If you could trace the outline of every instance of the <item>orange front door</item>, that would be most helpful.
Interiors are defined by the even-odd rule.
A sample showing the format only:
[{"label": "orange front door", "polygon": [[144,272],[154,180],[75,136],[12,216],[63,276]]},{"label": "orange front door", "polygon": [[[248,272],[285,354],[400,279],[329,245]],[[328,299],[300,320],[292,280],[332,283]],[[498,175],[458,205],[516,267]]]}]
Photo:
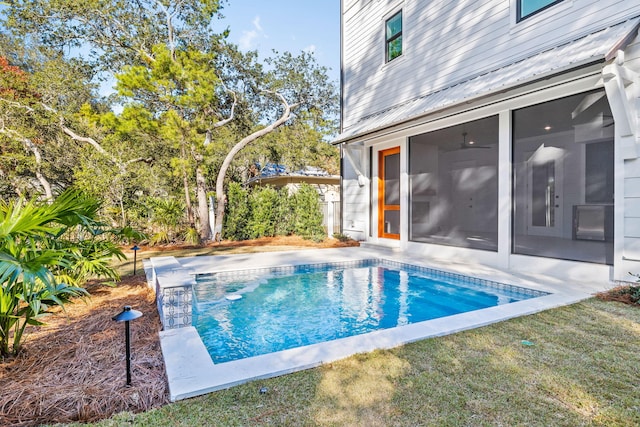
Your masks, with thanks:
[{"label": "orange front door", "polygon": [[400,239],[400,146],[386,150],[379,151],[378,197],[378,236],[383,238]]}]

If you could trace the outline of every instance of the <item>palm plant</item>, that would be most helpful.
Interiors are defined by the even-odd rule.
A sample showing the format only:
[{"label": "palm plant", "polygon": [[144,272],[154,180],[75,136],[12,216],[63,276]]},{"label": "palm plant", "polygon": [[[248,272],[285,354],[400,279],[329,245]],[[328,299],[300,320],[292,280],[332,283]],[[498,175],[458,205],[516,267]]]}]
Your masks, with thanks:
[{"label": "palm plant", "polygon": [[117,273],[108,265],[113,256],[123,257],[122,252],[112,243],[98,243],[96,237],[102,233],[95,216],[99,206],[98,202],[83,196],[78,191],[66,191],[50,204],[21,199],[7,203],[0,201],[0,356],[19,352],[26,325],[42,325],[40,318],[47,313],[52,305],[64,305],[70,298],[87,294],[86,290],[81,287],[90,276],[102,276],[117,278]]},{"label": "palm plant", "polygon": [[184,206],[179,200],[172,198],[167,198],[151,197],[148,201],[153,213],[152,217],[153,223],[157,228],[150,241],[151,244],[164,243],[168,243],[173,240],[177,229],[184,217]]}]

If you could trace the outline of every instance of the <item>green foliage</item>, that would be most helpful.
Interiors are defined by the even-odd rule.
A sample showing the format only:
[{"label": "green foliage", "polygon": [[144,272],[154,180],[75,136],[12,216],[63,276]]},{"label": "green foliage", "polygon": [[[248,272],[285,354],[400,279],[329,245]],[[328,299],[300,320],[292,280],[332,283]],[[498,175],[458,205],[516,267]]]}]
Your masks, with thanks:
[{"label": "green foliage", "polygon": [[277,226],[281,219],[279,216],[280,210],[279,206],[282,202],[280,198],[280,192],[269,186],[264,187],[255,187],[249,197],[249,219],[247,225],[248,232],[250,238],[268,237],[272,237],[276,235]]},{"label": "green foliage", "polygon": [[[215,32],[222,2],[218,0],[191,0],[176,2],[106,0],[80,3],[70,0],[30,0],[8,3],[0,12],[0,27],[7,29],[0,36],[0,56],[11,58],[0,70],[0,94],[12,102],[0,104],[6,132],[0,135],[0,197],[8,198],[52,188],[52,193],[73,186],[105,201],[101,215],[112,227],[147,226],[153,241],[172,241],[186,232],[185,224],[208,224],[208,210],[203,207],[203,195],[215,185],[218,192],[231,181],[242,182],[247,179],[247,165],[268,160],[286,162],[291,167],[320,166],[334,174],[338,167],[338,150],[325,142],[328,136],[335,133],[338,101],[336,84],[328,80],[326,68],[319,65],[312,54],[275,53],[263,66],[257,52],[244,52],[224,40],[229,31]],[[227,222],[221,213],[225,238],[247,238],[249,233],[286,234],[294,231],[290,221],[253,225],[254,230],[247,230],[247,204],[243,215]],[[156,211],[142,209],[150,194],[182,199],[187,221],[172,225],[157,219]],[[117,93],[103,99],[97,94],[96,77],[115,76]],[[293,113],[277,123],[283,130],[274,134],[271,124],[284,113],[287,104]],[[291,208],[279,204],[275,217],[291,216]],[[80,45],[89,55],[71,58],[63,52],[75,52]],[[249,146],[237,156],[236,143],[246,140]],[[252,144],[268,135],[264,145],[253,150]],[[24,150],[30,141],[38,149]]]},{"label": "green foliage", "polygon": [[285,187],[278,190],[279,196],[279,202],[275,209],[276,209],[275,216],[280,219],[276,225],[276,235],[280,235],[285,236],[295,234],[294,219],[294,205],[295,199],[289,195],[289,190]]},{"label": "green foliage", "polygon": [[183,238],[184,242],[189,244],[196,245],[200,244],[201,242],[200,236],[198,230],[192,227],[188,227],[184,234]]},{"label": "green foliage", "polygon": [[348,242],[352,240],[353,240],[350,236],[340,233],[335,233],[334,232],[333,237],[341,242]]},{"label": "green foliage", "polygon": [[226,213],[224,217],[224,238],[231,240],[244,240],[249,238],[247,223],[249,219],[249,193],[241,185],[236,182],[231,182],[227,191],[227,204],[225,207]]},{"label": "green foliage", "polygon": [[172,239],[168,231],[164,230],[159,230],[151,236],[149,243],[153,246],[155,245],[169,243],[173,240]]},{"label": "green foliage", "polygon": [[640,304],[640,286],[638,285],[633,285],[628,287],[625,291],[629,296],[632,302],[636,304]]},{"label": "green foliage", "polygon": [[321,241],[325,234],[322,222],[323,217],[319,201],[319,196],[316,190],[308,184],[303,183],[292,197],[294,199],[293,206],[294,230],[296,234],[308,239],[316,239],[319,237]]},{"label": "green foliage", "polygon": [[226,212],[224,220],[224,238],[231,240],[244,240],[249,238],[247,225],[250,210],[249,207],[249,196],[247,191],[238,183],[233,182],[228,185],[227,196]]},{"label": "green foliage", "polygon": [[154,232],[150,242],[151,244],[164,243],[169,243],[173,241],[178,233],[180,226],[183,222],[185,209],[181,201],[177,199],[169,197],[162,198],[158,197],[149,197],[147,203],[151,211],[151,221],[154,226]]},{"label": "green foliage", "polygon": [[224,235],[226,239],[237,240],[295,234],[305,238],[320,241],[324,239],[325,235],[319,201],[319,195],[313,187],[307,184],[302,184],[296,193],[289,195],[286,187],[278,190],[268,186],[264,187],[252,187],[250,191],[243,189],[238,183],[230,183],[228,190],[228,200],[226,208]]},{"label": "green foliage", "polygon": [[80,2],[73,0],[26,0],[19,2],[12,2],[5,12],[7,16],[4,25],[17,35],[24,36],[31,35],[34,42],[62,48],[69,47],[88,46],[95,50],[92,54],[101,70],[118,70],[125,64],[131,64],[148,60],[148,54],[145,50],[156,44],[158,40],[167,40],[167,20],[171,21],[174,45],[186,45],[190,44],[202,47],[215,41],[211,20],[219,14],[221,0],[192,0],[177,2],[159,2],[144,0],[132,2],[116,0]]},{"label": "green foliage", "polygon": [[0,356],[19,352],[26,325],[41,325],[40,319],[52,305],[62,305],[73,297],[87,294],[81,286],[90,278],[97,277],[118,278],[117,272],[110,266],[113,257],[125,258],[120,249],[106,237],[113,236],[114,232],[95,220],[100,204],[76,191],[66,191],[50,204],[22,199],[0,204]]},{"label": "green foliage", "polygon": [[125,226],[116,233],[119,235],[125,240],[127,244],[131,244],[143,241],[148,237],[143,233],[129,226]]},{"label": "green foliage", "polygon": [[[640,285],[628,285],[615,288],[608,292],[614,295],[612,296],[619,297],[628,298],[629,302],[636,304],[640,304]],[[628,273],[637,278],[638,278],[637,282],[640,282],[640,274]]]}]

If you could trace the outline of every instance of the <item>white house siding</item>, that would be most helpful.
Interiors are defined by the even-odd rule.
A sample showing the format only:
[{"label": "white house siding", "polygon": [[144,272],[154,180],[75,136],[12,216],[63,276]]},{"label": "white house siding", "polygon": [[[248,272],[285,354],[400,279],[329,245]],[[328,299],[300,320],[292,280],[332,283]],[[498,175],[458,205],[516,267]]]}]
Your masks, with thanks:
[{"label": "white house siding", "polygon": [[[509,75],[505,72],[491,73],[517,61],[563,46],[565,51],[579,45],[570,43],[627,20],[624,31],[630,32],[640,14],[640,0],[613,1],[567,0],[515,25],[515,0],[440,1],[392,0],[343,0],[343,127],[346,144],[360,143],[373,148],[372,164],[365,167],[373,171],[373,183],[359,181],[356,169],[364,172],[362,165],[353,166],[345,157],[343,164],[343,230],[354,237],[428,256],[467,260],[523,272],[548,272],[568,278],[590,280],[596,279],[635,280],[628,272],[640,274],[640,37],[627,46],[617,62],[636,75],[634,83],[625,87],[628,100],[625,110],[633,114],[632,127],[635,131],[635,155],[629,155],[628,136],[621,135],[620,115],[614,111],[616,135],[614,266],[511,254],[511,112],[516,109],[577,93],[582,93],[606,85],[602,59],[604,52],[613,46],[613,37],[596,45],[606,45],[605,49],[586,54],[577,65],[573,60],[561,55],[568,66],[558,71],[542,70],[542,76],[556,76],[545,80],[530,80],[525,86],[511,82],[503,89],[492,91],[489,97],[469,94],[458,104],[452,102],[434,109],[414,112],[411,106],[435,91],[439,94],[459,93],[466,84],[456,85],[477,76],[486,85],[486,74]],[[499,191],[500,207],[498,252],[491,252],[408,241],[407,219],[403,215],[400,241],[378,238],[375,182],[378,150],[400,145],[404,151],[407,137],[492,115],[500,114]],[[403,10],[403,55],[390,63],[384,64],[384,21],[399,9]],[[403,174],[401,210],[406,215],[408,205],[406,164],[400,168]],[[520,71],[530,62],[518,62]],[[580,51],[591,49],[587,44]]]},{"label": "white house siding", "polygon": [[[616,269],[616,277],[623,279],[629,271],[640,275],[640,158],[628,159],[624,161],[624,179],[623,183],[624,191],[624,199],[622,203],[624,221],[623,236],[623,260]],[[630,105],[635,104],[635,111],[631,112],[635,115],[636,145],[640,142],[640,106],[640,42],[637,38],[636,41],[625,49],[625,67],[637,73],[635,82],[626,88],[629,98],[631,98]]]},{"label": "white house siding", "polygon": [[358,181],[358,175],[350,162],[343,158],[342,177],[342,193],[341,197],[342,203],[342,222],[343,232],[353,238],[360,241],[366,239],[368,232],[369,198],[368,193],[369,189],[369,185],[360,185]]},{"label": "white house siding", "polygon": [[[567,41],[574,40],[597,29],[640,15],[640,0],[567,0],[515,25],[515,0],[444,0],[436,1],[400,0],[345,0],[343,4],[343,127],[346,129],[362,118],[423,95],[433,92],[487,71],[495,69]],[[388,64],[384,63],[384,20],[399,9],[403,9],[403,55]]]}]

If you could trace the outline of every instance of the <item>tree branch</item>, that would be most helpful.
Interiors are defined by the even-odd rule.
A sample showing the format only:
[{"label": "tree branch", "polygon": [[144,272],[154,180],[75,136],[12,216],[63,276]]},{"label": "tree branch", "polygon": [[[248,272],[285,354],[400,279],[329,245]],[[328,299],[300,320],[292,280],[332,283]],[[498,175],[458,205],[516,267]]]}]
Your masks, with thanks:
[{"label": "tree branch", "polygon": [[153,163],[154,160],[153,157],[147,157],[149,158],[142,157],[138,157],[140,158],[131,159],[123,163],[125,167],[133,163],[142,162],[149,164]]},{"label": "tree branch", "polygon": [[234,100],[232,105],[229,117],[218,122],[213,125],[214,129],[225,125],[234,119],[235,108],[237,104],[237,97],[235,92],[227,89],[225,86],[225,90],[229,91],[233,96]]},{"label": "tree branch", "polygon": [[168,34],[167,33],[168,41],[168,45],[170,50],[171,58],[174,62],[176,58],[175,53],[175,37],[173,24],[171,19],[178,13],[177,9],[173,14],[169,12],[168,8],[163,5],[160,1],[156,0],[155,2],[157,6],[161,9],[166,18],[166,22]]},{"label": "tree branch", "polygon": [[280,126],[288,121],[291,116],[292,108],[298,107],[299,103],[289,105],[283,95],[277,92],[265,91],[266,92],[275,94],[280,100],[284,107],[284,110],[280,118],[264,128],[250,134],[237,143],[229,152],[225,158],[220,168],[216,181],[216,197],[217,201],[216,218],[216,224],[214,232],[214,236],[222,232],[222,222],[224,215],[224,211],[226,199],[224,192],[224,180],[227,171],[236,154],[251,142],[273,131]]},{"label": "tree branch", "polygon": [[36,177],[42,186],[45,193],[45,197],[49,202],[53,201],[53,195],[51,185],[41,172],[42,161],[42,155],[38,147],[29,138],[25,137],[15,130],[7,129],[4,126],[0,128],[0,133],[4,134],[21,142],[27,150],[31,151],[35,158],[36,166],[34,173]]},{"label": "tree branch", "polygon": [[202,144],[207,147],[211,142],[212,137],[211,134],[211,130],[221,127],[232,121],[234,117],[235,113],[235,108],[237,104],[237,97],[235,92],[230,90],[222,82],[222,85],[226,91],[230,92],[233,96],[234,100],[231,109],[229,117],[226,118],[214,123],[210,129],[207,129],[204,143]]},{"label": "tree branch", "polygon": [[[86,143],[92,146],[98,152],[106,157],[119,168],[122,174],[126,173],[126,167],[132,163],[139,162],[145,162],[150,163],[154,159],[150,158],[141,158],[131,159],[125,162],[121,162],[114,156],[108,152],[93,138],[79,135],[72,129],[65,125],[64,118],[63,116],[59,116],[59,125],[64,134],[77,141]],[[45,109],[55,114],[58,114],[52,107],[42,104]]]},{"label": "tree branch", "polygon": [[0,101],[2,101],[10,105],[11,106],[24,109],[30,113],[36,111],[31,107],[27,106],[17,102],[8,100],[4,98],[0,98]]}]

